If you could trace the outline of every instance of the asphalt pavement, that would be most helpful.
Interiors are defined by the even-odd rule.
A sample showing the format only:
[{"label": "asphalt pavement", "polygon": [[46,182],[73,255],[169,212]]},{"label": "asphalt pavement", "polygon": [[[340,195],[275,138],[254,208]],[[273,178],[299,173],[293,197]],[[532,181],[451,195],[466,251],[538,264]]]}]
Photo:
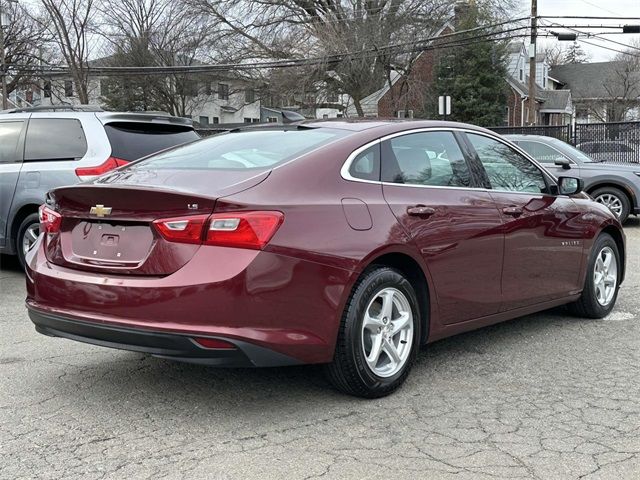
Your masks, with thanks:
[{"label": "asphalt pavement", "polygon": [[14,260],[3,256],[0,261],[0,479],[138,479],[151,478],[228,479],[397,478],[454,479],[640,479],[640,221],[634,218],[626,228],[629,255],[627,276],[614,311],[606,320],[589,320],[570,317],[560,308],[440,341],[423,349],[406,385],[388,398],[364,401],[332,391],[318,367],[224,370],[179,363],[37,335],[24,309],[24,277]]}]

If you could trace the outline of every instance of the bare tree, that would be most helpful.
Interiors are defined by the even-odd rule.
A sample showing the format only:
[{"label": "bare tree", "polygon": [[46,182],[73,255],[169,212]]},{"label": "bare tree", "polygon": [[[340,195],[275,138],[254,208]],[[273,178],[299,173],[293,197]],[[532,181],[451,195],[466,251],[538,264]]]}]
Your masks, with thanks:
[{"label": "bare tree", "polygon": [[40,22],[50,33],[66,65],[75,84],[79,101],[83,104],[89,104],[89,66],[88,62],[90,53],[92,27],[96,12],[93,0],[41,0],[43,12]]},{"label": "bare tree", "polygon": [[32,71],[43,59],[43,47],[48,38],[47,33],[43,27],[36,21],[27,7],[16,3],[8,3],[5,7],[10,19],[9,25],[5,27],[4,37],[5,55],[5,63],[8,69],[8,77],[7,90],[9,94],[18,87],[25,87],[35,82]]},{"label": "bare tree", "polygon": [[603,86],[608,95],[605,107],[607,121],[625,121],[629,113],[633,110],[640,108],[640,57],[637,48],[640,47],[640,42],[636,40],[631,45],[627,52],[616,55],[614,65]]},{"label": "bare tree", "polygon": [[399,51],[388,48],[389,44],[407,42],[427,38],[440,28],[449,14],[452,1],[434,0],[372,0],[368,1],[318,0],[189,0],[198,10],[207,12],[223,26],[225,35],[235,38],[239,47],[237,57],[252,58],[325,58],[324,64],[314,64],[300,70],[307,79],[300,79],[301,84],[324,88],[329,92],[339,92],[349,94],[359,115],[363,115],[362,99],[382,86],[393,64],[406,62],[409,57],[399,57]]},{"label": "bare tree", "polygon": [[[206,17],[196,14],[180,1],[170,0],[105,0],[100,8],[104,22],[99,28],[107,41],[105,66],[132,67],[188,66],[200,63],[199,59],[208,55],[207,45],[210,40],[208,33],[211,29]],[[133,74],[112,78],[109,82],[109,90],[103,97],[108,106],[116,109],[139,110],[163,110],[176,115],[189,115],[205,97],[207,76],[177,73],[161,76],[144,75],[142,68],[139,75]]]}]

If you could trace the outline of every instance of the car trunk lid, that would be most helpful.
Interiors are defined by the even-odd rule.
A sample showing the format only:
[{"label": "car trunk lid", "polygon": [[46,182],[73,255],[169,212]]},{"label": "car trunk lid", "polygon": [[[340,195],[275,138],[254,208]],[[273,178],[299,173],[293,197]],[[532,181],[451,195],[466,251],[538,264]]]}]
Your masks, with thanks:
[{"label": "car trunk lid", "polygon": [[127,173],[126,168],[96,180],[93,184],[83,184],[55,189],[50,193],[48,202],[62,217],[59,233],[47,236],[46,253],[48,260],[54,264],[75,269],[98,272],[128,275],[167,275],[176,271],[189,261],[201,245],[172,242],[163,237],[152,222],[161,219],[208,216],[213,212],[217,197],[247,188],[265,179],[269,172],[263,172],[258,175],[245,173],[244,178],[236,172],[219,172],[215,175],[199,175],[198,180],[195,172],[175,171],[170,170],[151,172],[135,171]]}]

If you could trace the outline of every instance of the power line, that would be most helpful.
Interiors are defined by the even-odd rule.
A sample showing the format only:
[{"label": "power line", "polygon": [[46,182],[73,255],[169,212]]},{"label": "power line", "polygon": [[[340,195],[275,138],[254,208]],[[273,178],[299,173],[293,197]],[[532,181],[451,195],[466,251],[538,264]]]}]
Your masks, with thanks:
[{"label": "power line", "polygon": [[[91,74],[104,76],[119,75],[127,73],[136,75],[182,73],[205,73],[234,70],[247,70],[277,68],[285,68],[320,65],[337,63],[346,60],[379,56],[382,53],[413,53],[440,48],[446,48],[468,45],[476,40],[485,41],[497,40],[493,37],[528,29],[526,26],[512,28],[480,34],[451,41],[451,37],[458,36],[523,20],[528,16],[520,19],[513,19],[493,25],[475,28],[415,41],[392,44],[366,50],[305,59],[290,59],[265,62],[175,66],[123,67],[96,67],[87,69]],[[69,73],[69,67],[49,66],[45,68],[38,66],[23,66],[34,74],[64,75]],[[501,37],[496,39],[520,38],[524,35],[513,35],[506,37]],[[13,68],[22,66],[14,65]],[[421,45],[428,43],[433,45]]]},{"label": "power line", "polygon": [[[640,48],[629,44],[627,44],[603,37],[601,37],[594,33],[586,32],[570,27],[562,25],[557,23],[545,21],[545,23],[549,23],[553,26],[556,26],[567,29],[579,34],[585,35],[589,38],[592,37],[601,41],[606,41],[626,48],[635,50],[640,51]],[[627,51],[618,51],[619,53],[634,55]]]}]

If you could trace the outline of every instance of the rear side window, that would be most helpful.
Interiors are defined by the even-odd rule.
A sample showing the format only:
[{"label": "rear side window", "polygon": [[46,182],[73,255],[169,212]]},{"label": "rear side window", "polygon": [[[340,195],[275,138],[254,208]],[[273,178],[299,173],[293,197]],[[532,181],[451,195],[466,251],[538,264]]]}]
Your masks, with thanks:
[{"label": "rear side window", "polygon": [[349,172],[351,176],[355,178],[373,181],[379,181],[380,177],[380,147],[378,144],[364,150],[357,155],[350,165]]},{"label": "rear side window", "polygon": [[133,167],[148,169],[192,169],[215,170],[269,169],[279,164],[300,156],[346,135],[346,131],[327,128],[308,128],[310,129],[261,130],[234,132],[217,135],[153,156],[138,163]]},{"label": "rear side window", "polygon": [[112,148],[112,156],[129,161],[133,161],[168,148],[191,142],[200,138],[193,129],[168,125],[160,125],[148,123],[118,122],[105,125],[105,130]]},{"label": "rear side window", "polygon": [[12,122],[0,122],[0,163],[11,163],[19,161],[21,159],[17,148],[21,131],[24,123],[20,121],[16,121]]},{"label": "rear side window", "polygon": [[77,160],[83,157],[87,151],[87,144],[84,132],[80,121],[76,119],[40,119],[36,118],[29,121],[26,138],[25,153],[25,161],[48,160]]}]

